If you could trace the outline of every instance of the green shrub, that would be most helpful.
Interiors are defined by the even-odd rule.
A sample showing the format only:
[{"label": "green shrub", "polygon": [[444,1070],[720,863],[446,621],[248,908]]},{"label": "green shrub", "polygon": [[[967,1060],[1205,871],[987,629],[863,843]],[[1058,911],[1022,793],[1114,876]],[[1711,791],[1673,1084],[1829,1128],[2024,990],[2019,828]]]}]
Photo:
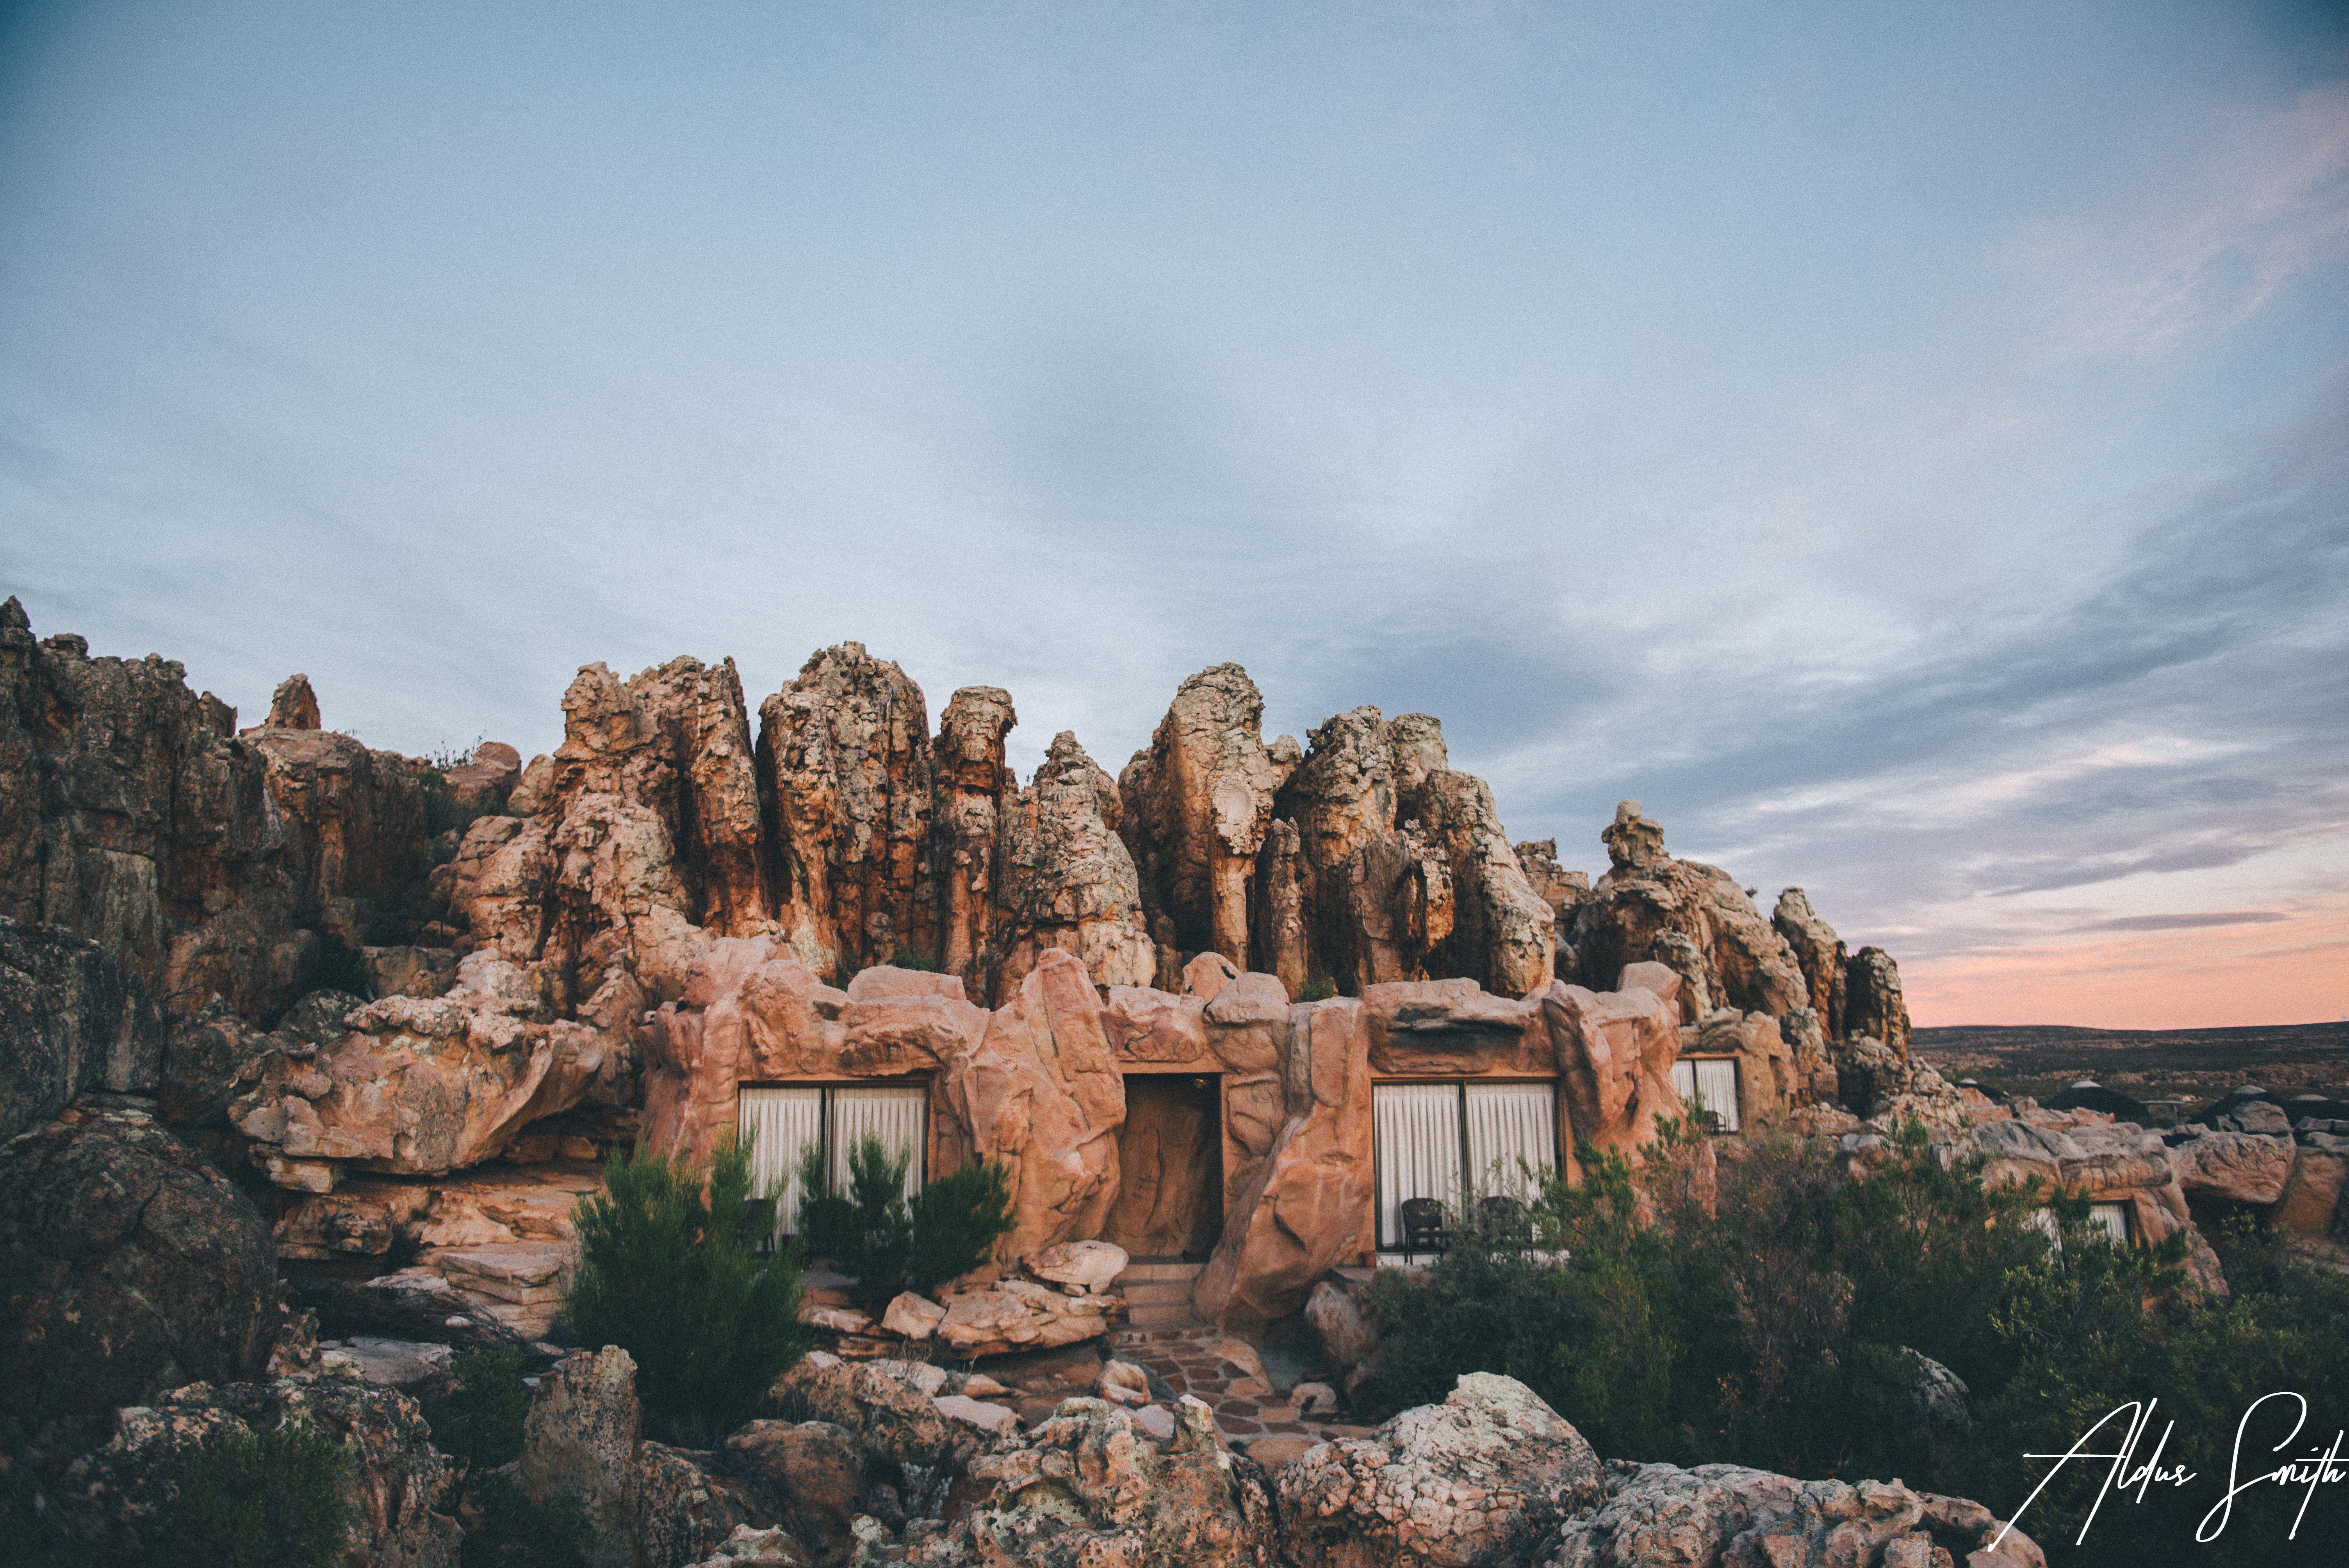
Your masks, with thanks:
[{"label": "green shrub", "polygon": [[462,1510],[467,1529],[460,1553],[461,1568],[584,1568],[595,1541],[594,1526],[574,1494],[555,1492],[544,1504],[534,1503],[508,1474],[486,1474],[468,1483]]},{"label": "green shrub", "polygon": [[317,931],[319,945],[307,989],[327,989],[344,992],[364,998],[373,995],[363,954],[347,944],[341,936],[331,931]]},{"label": "green shrub", "polygon": [[874,1135],[849,1150],[850,1192],[825,1193],[825,1170],[820,1148],[803,1151],[800,1173],[802,1195],[797,1227],[812,1255],[825,1258],[857,1283],[856,1298],[875,1314],[902,1290],[926,1295],[984,1262],[995,1241],[1012,1227],[1008,1174],[998,1162],[968,1165],[926,1186],[908,1203],[903,1192],[911,1150],[893,1156]]},{"label": "green shrub", "polygon": [[433,1446],[474,1471],[485,1471],[517,1459],[522,1449],[531,1391],[523,1381],[523,1352],[516,1346],[460,1351],[450,1366],[455,1387],[431,1408],[429,1415]]},{"label": "green shrub", "polygon": [[937,972],[940,965],[935,960],[922,955],[906,947],[899,946],[888,961],[889,966],[920,972]]},{"label": "green shrub", "polygon": [[341,1443],[299,1428],[285,1425],[204,1448],[191,1458],[180,1481],[175,1513],[162,1538],[161,1558],[177,1568],[316,1568],[339,1557],[347,1543],[347,1525],[337,1491],[337,1480],[347,1460]]},{"label": "green shrub", "polygon": [[1335,980],[1326,975],[1317,975],[1308,978],[1294,1000],[1302,1003],[1310,1003],[1332,998],[1338,995]]},{"label": "green shrub", "polygon": [[748,1418],[774,1379],[813,1345],[813,1331],[798,1321],[800,1264],[797,1248],[761,1254],[761,1244],[775,1229],[773,1195],[753,1197],[750,1144],[730,1140],[706,1169],[644,1148],[613,1151],[604,1170],[605,1191],[582,1198],[575,1212],[582,1254],[565,1305],[572,1331],[586,1346],[618,1345],[635,1358],[640,1399],[652,1424],[686,1446],[702,1446]]}]

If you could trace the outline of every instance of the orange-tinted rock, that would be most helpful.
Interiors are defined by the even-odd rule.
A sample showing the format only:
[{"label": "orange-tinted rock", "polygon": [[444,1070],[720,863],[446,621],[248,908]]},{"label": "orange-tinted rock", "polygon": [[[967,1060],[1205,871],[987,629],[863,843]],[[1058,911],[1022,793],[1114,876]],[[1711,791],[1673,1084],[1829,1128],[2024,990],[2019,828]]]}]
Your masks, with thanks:
[{"label": "orange-tinted rock", "polygon": [[1869,945],[1853,955],[1847,969],[1846,1026],[1848,1036],[1877,1038],[1904,1058],[1909,1053],[1910,1024],[1896,962],[1884,950]]},{"label": "orange-tinted rock", "polygon": [[1221,1070],[1219,1062],[1210,1052],[1204,1002],[1195,996],[1173,995],[1154,988],[1111,986],[1102,1015],[1105,1040],[1121,1061],[1162,1066],[1180,1065],[1208,1072]]},{"label": "orange-tinted rock", "polygon": [[468,762],[446,770],[444,775],[457,804],[472,810],[489,812],[503,810],[522,773],[522,758],[513,747],[499,742],[486,741],[480,744]]},{"label": "orange-tinted rock", "polygon": [[1641,814],[1638,801],[1624,801],[1603,836],[1613,867],[1578,903],[1571,943],[1582,980],[1601,985],[1628,965],[1650,960],[1669,964],[1683,972],[1683,1017],[1697,1023],[1712,1009],[1724,1006],[1778,1016],[1812,1003],[1810,987],[1785,941],[1727,872],[1703,863],[1675,860],[1664,851],[1662,828]]},{"label": "orange-tinted rock", "polygon": [[1328,1268],[1368,1251],[1371,1211],[1370,1036],[1362,1001],[1334,999],[1290,1009],[1281,1084],[1283,1119],[1264,1154],[1244,1171],[1237,1196],[1227,1204],[1224,1233],[1193,1289],[1196,1314],[1215,1321],[1263,1321],[1298,1312]]},{"label": "orange-tinted rock", "polygon": [[1671,1082],[1671,1069],[1679,1054],[1678,1016],[1658,995],[1642,987],[1602,994],[1557,982],[1541,995],[1540,1003],[1568,1109],[1573,1138],[1625,1155],[1652,1138],[1657,1118],[1682,1116],[1683,1107]]},{"label": "orange-tinted rock", "polygon": [[779,919],[795,952],[819,976],[842,977],[906,951],[928,958],[936,953],[936,897],[929,870],[933,775],[926,703],[920,689],[895,663],[873,658],[860,643],[845,643],[812,655],[792,684],[761,703],[757,764],[777,822]]},{"label": "orange-tinted rock", "polygon": [[[425,838],[426,821],[422,791],[406,759],[393,752],[371,750],[351,737],[317,727],[314,703],[309,725],[249,730],[244,737],[265,758],[265,783],[287,826],[286,866],[299,904],[330,910],[341,900],[364,899],[404,875],[410,857]],[[364,944],[364,933],[354,927],[340,933],[354,946]]]},{"label": "orange-tinted rock", "polygon": [[1013,997],[988,1016],[984,1037],[977,1049],[956,1057],[944,1077],[944,1098],[968,1132],[976,1158],[1002,1161],[1009,1177],[1016,1226],[997,1246],[998,1257],[1015,1258],[1060,1242],[1099,1236],[1118,1189],[1117,1131],[1126,1114],[1123,1080],[1102,1031],[1099,1000],[1082,963],[1055,948],[1043,953]]},{"label": "orange-tinted rock", "polygon": [[1241,665],[1226,663],[1203,671],[1184,682],[1146,749],[1134,755],[1118,782],[1124,806],[1122,830],[1138,871],[1145,910],[1169,914],[1184,950],[1215,949],[1243,967],[1250,962],[1249,912],[1257,857],[1273,818],[1273,797],[1297,765],[1294,741],[1267,748],[1261,735],[1263,698]]},{"label": "orange-tinted rock", "polygon": [[1128,848],[1117,832],[1122,803],[1113,781],[1087,757],[1071,732],[1058,735],[1031,784],[1005,804],[1002,819],[997,994],[1019,985],[1046,950],[1071,952],[1082,962],[1096,985],[1143,985],[1154,978],[1157,957],[1143,913],[1134,867]]},{"label": "orange-tinted rock", "polygon": [[[1550,1070],[1547,1034],[1538,1025],[1538,1002],[1492,995],[1470,979],[1386,983],[1366,988],[1362,994],[1372,1068],[1381,1073],[1408,1076],[1476,1075],[1499,1068],[1542,1072]],[[1529,1028],[1537,1057],[1526,1058]]]},{"label": "orange-tinted rock", "polygon": [[1773,924],[1788,947],[1806,983],[1810,1005],[1828,1039],[1844,1037],[1847,955],[1845,944],[1828,924],[1815,913],[1803,888],[1785,888],[1773,913]]},{"label": "orange-tinted rock", "polygon": [[1007,800],[1018,793],[1014,776],[1006,760],[1005,738],[1018,721],[1009,694],[996,687],[966,687],[956,692],[943,713],[935,748],[936,790],[933,810],[933,861],[940,872],[941,969],[958,975],[985,994],[985,965],[994,947],[999,826]]},{"label": "orange-tinted rock", "polygon": [[273,694],[271,707],[264,725],[269,727],[299,730],[319,730],[322,727],[320,706],[305,674],[295,674],[279,685]]},{"label": "orange-tinted rock", "polygon": [[1525,996],[1548,985],[1555,975],[1556,934],[1549,905],[1532,890],[1503,830],[1490,789],[1481,778],[1447,769],[1431,770],[1418,793],[1422,816],[1432,845],[1446,856],[1450,865],[1454,914],[1448,950],[1432,955],[1435,973],[1473,977],[1504,996]]}]

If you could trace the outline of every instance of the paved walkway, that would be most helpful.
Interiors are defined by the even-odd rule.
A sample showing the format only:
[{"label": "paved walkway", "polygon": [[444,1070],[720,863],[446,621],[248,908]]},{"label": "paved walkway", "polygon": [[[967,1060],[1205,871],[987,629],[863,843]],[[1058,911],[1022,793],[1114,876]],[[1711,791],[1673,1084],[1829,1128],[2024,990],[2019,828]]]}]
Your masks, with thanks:
[{"label": "paved walkway", "polygon": [[1298,1449],[1330,1438],[1361,1434],[1369,1429],[1305,1415],[1264,1376],[1261,1357],[1246,1342],[1209,1325],[1124,1329],[1111,1337],[1117,1354],[1145,1367],[1178,1396],[1192,1395],[1209,1404],[1224,1434],[1254,1452],[1257,1441],[1270,1437],[1295,1439],[1271,1448]]}]

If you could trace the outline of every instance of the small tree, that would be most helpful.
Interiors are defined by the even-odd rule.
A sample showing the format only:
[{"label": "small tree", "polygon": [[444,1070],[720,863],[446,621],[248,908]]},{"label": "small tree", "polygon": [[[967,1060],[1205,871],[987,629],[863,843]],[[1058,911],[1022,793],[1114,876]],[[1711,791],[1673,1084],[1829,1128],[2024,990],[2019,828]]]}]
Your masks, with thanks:
[{"label": "small tree", "polygon": [[1012,1227],[1008,1176],[999,1162],[968,1165],[927,1185],[908,1203],[903,1192],[911,1150],[892,1155],[874,1134],[849,1150],[850,1192],[827,1194],[822,1150],[812,1147],[802,1154],[800,1231],[812,1255],[824,1257],[857,1281],[859,1303],[876,1314],[902,1290],[929,1295],[941,1284],[968,1272],[984,1260],[996,1240]]},{"label": "small tree", "polygon": [[813,1345],[813,1332],[798,1321],[800,1264],[797,1249],[762,1254],[760,1244],[774,1230],[774,1195],[753,1196],[750,1144],[737,1140],[721,1146],[706,1172],[687,1160],[637,1148],[614,1151],[605,1168],[605,1191],[582,1198],[576,1210],[582,1255],[565,1305],[571,1326],[585,1345],[618,1345],[635,1358],[643,1408],[660,1428],[690,1446],[709,1439],[747,1419],[775,1378]]},{"label": "small tree", "polygon": [[348,1528],[336,1487],[347,1458],[340,1442],[297,1427],[283,1425],[205,1448],[191,1457],[180,1481],[175,1514],[160,1555],[181,1568],[318,1568],[343,1554]]}]

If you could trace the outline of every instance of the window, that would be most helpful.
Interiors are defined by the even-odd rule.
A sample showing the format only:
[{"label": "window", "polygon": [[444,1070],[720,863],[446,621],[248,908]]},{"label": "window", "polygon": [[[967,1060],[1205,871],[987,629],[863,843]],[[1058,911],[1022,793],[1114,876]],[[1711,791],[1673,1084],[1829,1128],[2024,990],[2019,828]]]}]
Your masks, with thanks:
[{"label": "window", "polygon": [[1377,1185],[1377,1240],[1381,1249],[1399,1248],[1402,1240],[1402,1206],[1406,1200],[1430,1197],[1456,1207],[1464,1193],[1487,1193],[1520,1183],[1519,1160],[1541,1173],[1556,1170],[1557,1119],[1554,1083],[1539,1082],[1401,1083],[1373,1085],[1373,1132]]},{"label": "window", "polygon": [[1737,1062],[1731,1058],[1684,1058],[1675,1062],[1671,1072],[1673,1088],[1690,1109],[1711,1112],[1722,1131],[1735,1133],[1740,1129]]},{"label": "window", "polygon": [[877,1136],[893,1155],[911,1152],[905,1181],[908,1197],[918,1191],[925,1175],[927,1090],[921,1086],[854,1086],[743,1087],[738,1097],[738,1126],[743,1137],[753,1137],[753,1171],[757,1191],[779,1191],[779,1233],[790,1233],[802,1194],[799,1173],[803,1150],[822,1146],[827,1180],[831,1191],[845,1192],[849,1182],[849,1153],[868,1134]]},{"label": "window", "polygon": [[2129,1241],[2127,1205],[2117,1202],[2098,1202],[2091,1205],[2091,1219],[2093,1222],[2102,1225],[2118,1244],[2127,1245]]}]

